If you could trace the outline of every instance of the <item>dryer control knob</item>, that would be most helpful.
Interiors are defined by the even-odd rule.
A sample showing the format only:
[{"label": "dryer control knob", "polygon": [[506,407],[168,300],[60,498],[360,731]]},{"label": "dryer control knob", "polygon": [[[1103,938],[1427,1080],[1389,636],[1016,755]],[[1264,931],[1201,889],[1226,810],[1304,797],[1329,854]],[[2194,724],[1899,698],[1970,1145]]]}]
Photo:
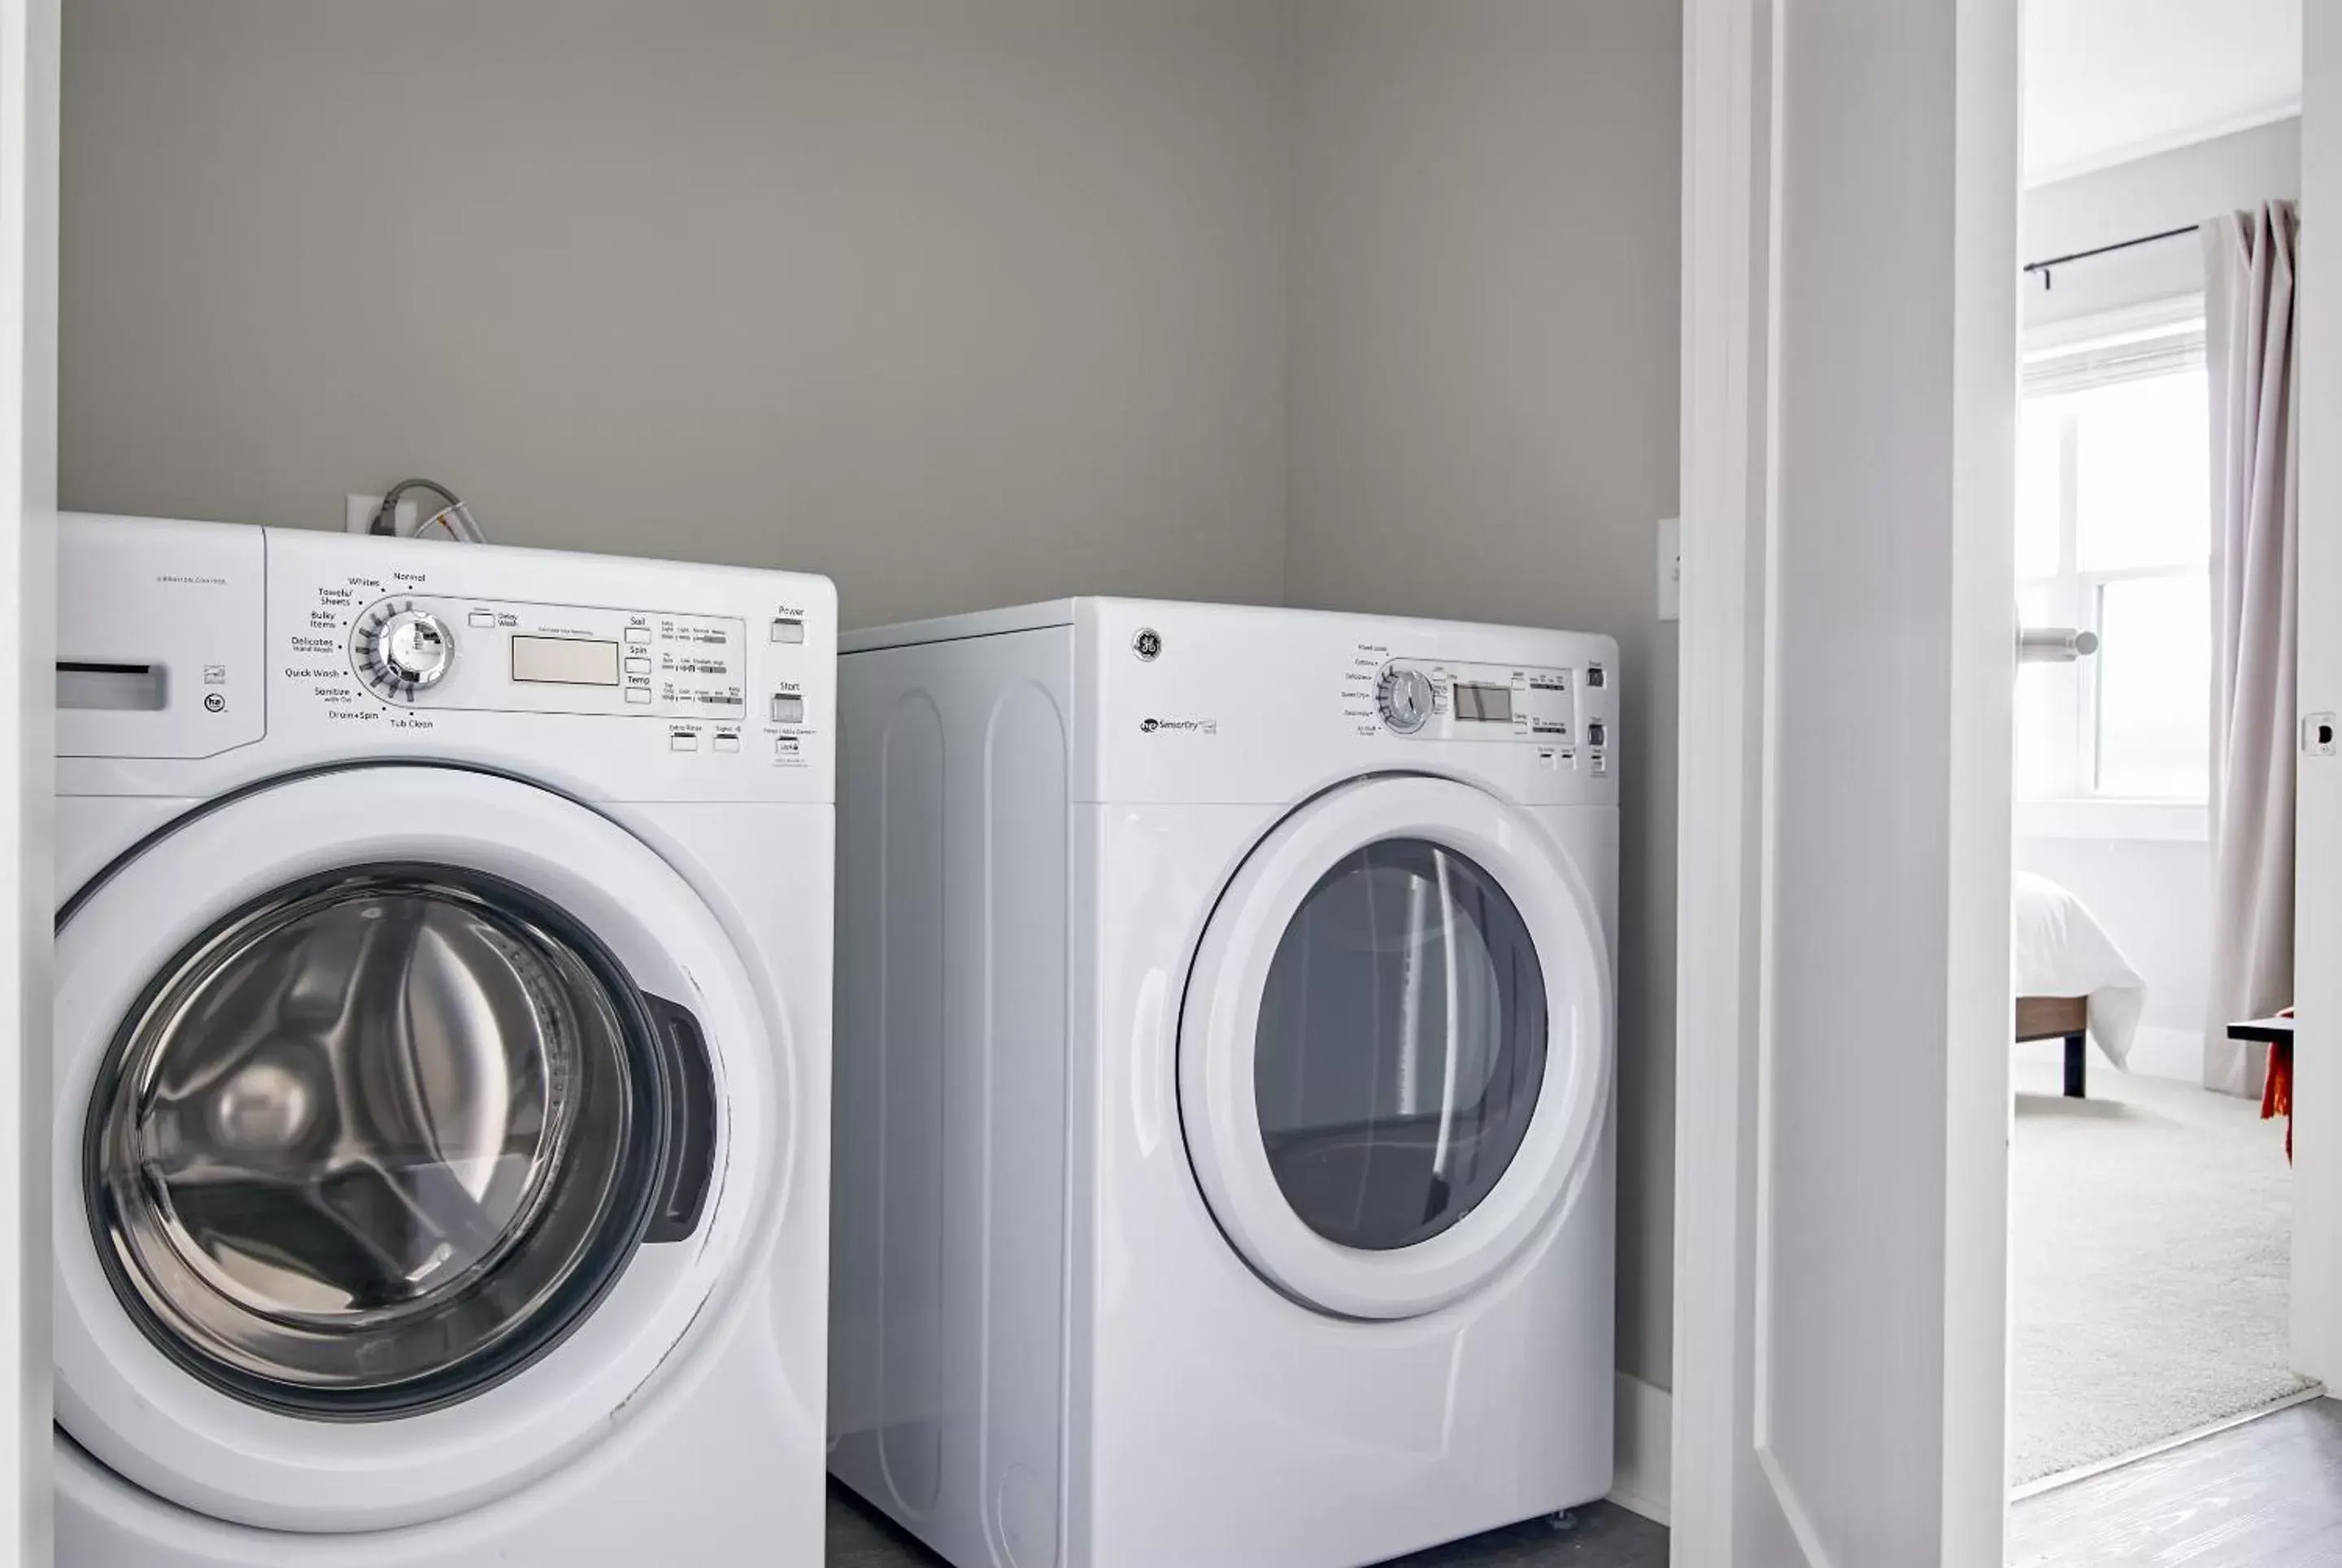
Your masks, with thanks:
[{"label": "dryer control knob", "polygon": [[411,607],[391,612],[375,626],[365,641],[365,655],[375,681],[404,695],[432,686],[444,677],[453,661],[455,648],[452,634],[436,615]]},{"label": "dryer control knob", "polygon": [[1430,679],[1419,670],[1395,666],[1385,671],[1378,690],[1378,704],[1384,721],[1395,733],[1408,734],[1420,729],[1434,710],[1435,692]]}]

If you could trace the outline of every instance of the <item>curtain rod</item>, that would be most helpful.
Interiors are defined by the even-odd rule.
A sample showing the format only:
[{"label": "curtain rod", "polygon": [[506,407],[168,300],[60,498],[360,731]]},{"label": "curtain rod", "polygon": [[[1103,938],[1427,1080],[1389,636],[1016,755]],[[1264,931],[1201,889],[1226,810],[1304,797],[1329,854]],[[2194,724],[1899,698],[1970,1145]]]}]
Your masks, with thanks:
[{"label": "curtain rod", "polygon": [[2198,233],[2198,226],[2191,225],[2045,259],[2025,265],[2021,270],[2027,275],[2039,274],[2046,292],[2052,286],[2051,273],[2053,268],[2070,263]]}]

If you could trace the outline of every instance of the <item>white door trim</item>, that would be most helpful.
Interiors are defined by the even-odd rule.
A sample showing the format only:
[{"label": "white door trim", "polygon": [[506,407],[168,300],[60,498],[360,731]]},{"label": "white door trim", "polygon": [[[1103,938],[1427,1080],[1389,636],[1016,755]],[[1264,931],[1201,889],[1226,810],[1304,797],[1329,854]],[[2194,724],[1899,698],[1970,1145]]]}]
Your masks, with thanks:
[{"label": "white door trim", "polygon": [[0,666],[11,673],[0,694],[0,738],[11,759],[0,787],[0,858],[14,895],[0,906],[0,995],[15,999],[0,1014],[0,1076],[10,1084],[12,1164],[0,1186],[0,1292],[9,1303],[0,1357],[0,1398],[12,1414],[0,1452],[0,1560],[31,1565],[51,1562],[51,1373],[47,1183],[52,846],[55,464],[56,205],[60,58],[58,0],[0,0]]},{"label": "white door trim", "polygon": [[[1772,1123],[1768,931],[1779,859],[1774,838],[1785,759],[1775,757],[1777,617],[1783,289],[1784,159],[1796,143],[1784,132],[1785,57],[1801,20],[1823,24],[1828,8],[1777,0],[1686,0],[1681,449],[1683,752],[1679,878],[1673,1561],[1696,1565],[1739,1562],[1754,1507],[1778,1524],[1778,1549],[1817,1564],[1831,1562],[1829,1546],[1772,1448],[1770,1410],[1797,1400],[1810,1417],[1853,1395],[1766,1385],[1767,1127]],[[1912,1452],[1938,1455],[1937,1520],[1906,1523],[1945,1563],[1997,1561],[2003,1501],[2007,1060],[2007,705],[1958,680],[1922,699],[1947,719],[1945,1012],[1909,1024],[1949,1047],[1940,1105],[1944,1144],[1940,1320],[1912,1325],[1915,1351],[1940,1330],[1940,1401],[1910,1415],[1944,1430],[1910,1432]],[[1947,142],[1912,145],[1920,181],[1951,177],[1951,231],[1962,236],[1955,270],[1923,280],[1934,311],[1947,282],[1953,305],[1951,437],[1953,528],[1947,580],[1931,585],[1926,617],[1947,624],[1951,643],[1922,668],[1986,672],[2013,641],[2010,541],[1985,530],[2006,522],[2012,496],[2017,285],[2016,7],[2012,0],[1936,0],[1957,43]]]},{"label": "white door trim", "polygon": [[1676,1181],[1670,1514],[1675,1563],[1727,1565],[1733,1559],[1738,1447],[1755,1422],[1748,1325],[1737,1309],[1753,1296],[1754,1256],[1741,1246],[1745,1206],[1743,1129],[1755,1091],[1761,876],[1758,784],[1763,775],[1764,568],[1775,296],[1775,15],[1769,0],[1685,0],[1680,511],[1682,561],[1681,681],[1684,693],[1678,819]]}]

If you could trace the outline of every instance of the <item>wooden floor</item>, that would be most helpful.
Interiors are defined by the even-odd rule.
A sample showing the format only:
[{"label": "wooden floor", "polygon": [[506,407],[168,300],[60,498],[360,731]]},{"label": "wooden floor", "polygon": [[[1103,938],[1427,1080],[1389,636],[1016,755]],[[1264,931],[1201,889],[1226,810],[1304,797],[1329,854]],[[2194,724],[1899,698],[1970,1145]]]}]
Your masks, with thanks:
[{"label": "wooden floor", "polygon": [[2007,1563],[2014,1568],[2332,1568],[2342,1565],[2342,1402],[2328,1398],[2287,1409],[2195,1442],[2017,1503],[2010,1513]]},{"label": "wooden floor", "polygon": [[[1667,1535],[1662,1527],[1607,1503],[1597,1503],[1572,1513],[1573,1528],[1559,1531],[1545,1521],[1536,1521],[1394,1561],[1387,1568],[1666,1568]],[[827,1568],[935,1568],[941,1561],[835,1483],[830,1492]]]}]

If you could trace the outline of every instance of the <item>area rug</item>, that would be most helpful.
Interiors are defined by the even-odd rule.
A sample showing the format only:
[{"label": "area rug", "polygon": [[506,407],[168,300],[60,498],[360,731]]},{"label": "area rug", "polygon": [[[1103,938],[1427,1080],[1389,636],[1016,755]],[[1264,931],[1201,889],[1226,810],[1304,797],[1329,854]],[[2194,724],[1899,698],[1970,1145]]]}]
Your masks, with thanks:
[{"label": "area rug", "polygon": [[2259,1121],[2257,1102],[2215,1094],[2171,1081],[2121,1073],[2095,1058],[2087,1101],[2063,1099],[2055,1059],[2021,1050],[2013,1067],[2017,1092],[2011,1158],[2011,1337],[2010,1476],[2014,1485],[2137,1451],[2207,1424],[2273,1403],[2307,1385],[2287,1365],[2290,1177],[2279,1125]]}]

